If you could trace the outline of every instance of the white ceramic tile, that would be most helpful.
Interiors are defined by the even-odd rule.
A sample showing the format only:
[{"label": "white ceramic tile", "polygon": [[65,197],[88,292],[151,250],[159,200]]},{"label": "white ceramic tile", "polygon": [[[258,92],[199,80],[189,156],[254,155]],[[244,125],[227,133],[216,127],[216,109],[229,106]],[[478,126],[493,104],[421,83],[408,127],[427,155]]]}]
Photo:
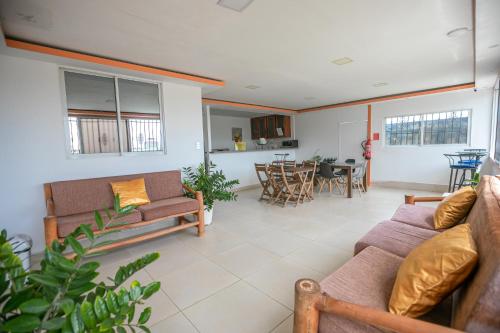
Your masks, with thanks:
[{"label": "white ceramic tile", "polygon": [[352,257],[351,252],[341,249],[337,249],[319,244],[308,244],[294,252],[284,258],[304,267],[307,267],[316,271],[321,272],[326,274],[330,274]]},{"label": "white ceramic tile", "polygon": [[160,257],[154,262],[146,267],[147,272],[155,279],[158,279],[177,270],[203,260],[204,256],[190,247],[178,241],[175,241],[163,247],[159,251]]},{"label": "white ceramic tile", "polygon": [[163,291],[164,290],[160,290],[148,299],[144,301],[144,304],[138,305],[136,309],[136,316],[138,317],[144,308],[148,307],[152,307],[152,312],[151,317],[148,322],[149,326],[153,325],[179,312],[179,310],[176,306],[170,299]]},{"label": "white ceramic tile", "polygon": [[217,265],[205,259],[200,261],[166,275],[161,278],[162,288],[169,296],[179,308],[183,309],[197,302],[238,281],[238,278]]},{"label": "white ceramic tile", "polygon": [[188,246],[204,255],[208,256],[217,254],[228,250],[244,243],[244,239],[235,234],[219,229],[215,226],[211,226],[207,228],[204,237],[197,237],[195,231],[189,230],[179,233],[178,239]]},{"label": "white ceramic tile", "polygon": [[244,279],[246,281],[293,311],[294,301],[294,286],[296,281],[302,278],[311,278],[320,281],[323,275],[320,273],[285,260],[279,260],[267,265],[261,269]]},{"label": "white ceramic tile", "polygon": [[291,314],[291,311],[244,282],[240,281],[232,286],[192,306],[184,311],[186,315],[201,333],[258,333],[269,332],[287,317]]},{"label": "white ceramic tile", "polygon": [[237,276],[241,278],[246,276],[263,266],[271,262],[280,258],[280,257],[268,251],[249,244],[244,244],[212,257],[210,259]]},{"label": "white ceramic tile", "polygon": [[152,333],[196,333],[198,332],[182,313],[178,313],[178,314],[163,320],[159,322],[153,326],[151,328]]},{"label": "white ceramic tile", "polygon": [[280,256],[284,256],[299,248],[308,242],[308,240],[302,237],[297,236],[289,232],[277,230],[269,233],[261,237],[255,239],[251,241],[251,243],[262,248],[272,252]]}]

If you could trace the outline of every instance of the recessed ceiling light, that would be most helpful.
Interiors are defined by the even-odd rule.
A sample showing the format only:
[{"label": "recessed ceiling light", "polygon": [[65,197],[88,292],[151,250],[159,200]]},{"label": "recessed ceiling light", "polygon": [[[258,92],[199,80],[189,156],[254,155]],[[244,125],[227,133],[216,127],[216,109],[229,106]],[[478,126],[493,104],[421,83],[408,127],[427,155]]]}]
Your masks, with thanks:
[{"label": "recessed ceiling light", "polygon": [[253,85],[249,85],[245,87],[245,88],[253,90],[261,88],[259,87],[261,86]]},{"label": "recessed ceiling light", "polygon": [[249,6],[253,1],[254,0],[220,0],[216,3],[220,6],[230,9],[240,12],[241,12]]},{"label": "recessed ceiling light", "polygon": [[353,62],[353,60],[347,57],[343,57],[343,58],[336,59],[331,62],[335,64],[338,65],[343,65]]},{"label": "recessed ceiling light", "polygon": [[469,32],[472,31],[467,27],[459,27],[461,28],[457,28],[450,31],[446,34],[448,37],[453,38],[463,36]]},{"label": "recessed ceiling light", "polygon": [[489,46],[490,49],[495,48],[500,46],[500,44],[496,44]]},{"label": "recessed ceiling light", "polygon": [[376,83],[375,84],[374,82],[373,87],[379,87],[386,86],[389,84],[386,82],[378,82]]},{"label": "recessed ceiling light", "polygon": [[309,96],[308,97],[304,97],[305,100],[314,100],[315,98],[316,97]]}]

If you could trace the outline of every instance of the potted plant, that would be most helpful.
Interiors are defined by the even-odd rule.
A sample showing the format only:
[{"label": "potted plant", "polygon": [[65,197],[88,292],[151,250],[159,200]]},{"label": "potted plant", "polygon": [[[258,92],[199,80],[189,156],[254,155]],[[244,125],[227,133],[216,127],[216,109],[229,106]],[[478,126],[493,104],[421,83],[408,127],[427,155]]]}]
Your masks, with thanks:
[{"label": "potted plant", "polygon": [[[134,207],[119,208],[119,198],[115,197],[115,216],[107,210],[108,222],[104,223],[102,216],[96,211],[94,217],[100,233],[95,233],[89,224],[81,225],[61,242],[55,241],[45,249],[44,256],[39,269],[27,272],[23,267],[21,260],[14,253],[8,240],[6,230],[0,232],[0,332],[50,332],[73,333],[96,332],[151,332],[146,324],[151,316],[152,308],[147,307],[139,313],[136,308],[160,289],[160,282],[152,282],[143,286],[137,281],[133,281],[128,288],[122,287],[125,281],[159,257],[158,253],[148,254],[118,269],[115,275],[106,282],[95,283],[100,263],[88,260],[95,255],[91,249],[112,241],[103,240],[103,237],[115,231],[107,228],[118,224],[114,217],[127,215]],[[89,240],[90,246],[84,246],[77,240],[83,235]],[[68,258],[66,249],[73,251],[72,258]]]},{"label": "potted plant", "polygon": [[[203,197],[205,208],[204,220],[206,225],[211,224],[213,215],[213,208],[215,201],[229,201],[236,200],[237,196],[231,189],[236,185],[239,184],[239,180],[227,180],[225,176],[221,170],[215,170],[216,166],[212,163],[206,168],[204,163],[201,163],[197,168],[187,167],[182,169],[185,175],[184,184],[196,191],[200,191],[203,193]],[[186,193],[187,196],[194,198],[193,193]]]}]

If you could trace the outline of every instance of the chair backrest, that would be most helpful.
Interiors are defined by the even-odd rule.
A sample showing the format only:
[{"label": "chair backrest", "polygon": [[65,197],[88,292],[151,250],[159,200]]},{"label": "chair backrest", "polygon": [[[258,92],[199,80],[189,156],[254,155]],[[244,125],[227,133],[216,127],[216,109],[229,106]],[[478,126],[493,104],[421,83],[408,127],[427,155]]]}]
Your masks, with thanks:
[{"label": "chair backrest", "polygon": [[328,163],[324,162],[321,162],[320,165],[320,175],[325,178],[333,178],[334,176],[333,170],[332,166]]},{"label": "chair backrest", "polygon": [[291,161],[285,160],[283,163],[284,166],[287,167],[296,167],[296,161],[294,160],[289,160]]},{"label": "chair backrest", "polygon": [[494,176],[483,176],[476,190],[478,194],[476,201],[466,220],[470,224],[473,238],[476,244],[479,257],[477,269],[462,287],[455,293],[456,303],[452,323],[452,327],[469,332],[500,332],[500,179]]},{"label": "chair backrest", "polygon": [[313,181],[317,170],[317,162],[308,160],[309,161],[303,161],[302,165],[305,167],[311,167],[312,169],[311,171],[307,172],[306,179],[308,181]]},{"label": "chair backrest", "polygon": [[264,164],[255,163],[255,168],[258,179],[262,186],[264,186],[268,183],[269,179],[268,180],[267,166],[268,165]]},{"label": "chair backrest", "polygon": [[364,160],[362,165],[361,168],[355,169],[353,170],[353,174],[352,176],[356,178],[360,178],[364,177],[366,173],[367,165],[368,161],[366,160]]}]

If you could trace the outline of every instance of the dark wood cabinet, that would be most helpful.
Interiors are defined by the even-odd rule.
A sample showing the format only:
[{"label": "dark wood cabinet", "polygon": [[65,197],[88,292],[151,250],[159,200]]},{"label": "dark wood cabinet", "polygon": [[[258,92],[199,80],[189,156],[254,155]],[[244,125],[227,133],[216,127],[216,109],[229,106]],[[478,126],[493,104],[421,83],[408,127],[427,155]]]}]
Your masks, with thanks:
[{"label": "dark wood cabinet", "polygon": [[251,132],[252,140],[257,140],[262,137],[266,138],[267,136],[267,117],[257,117],[251,119]]},{"label": "dark wood cabinet", "polygon": [[[257,140],[260,138],[272,139],[273,138],[287,138],[291,137],[291,121],[290,116],[278,115],[272,115],[268,116],[258,117],[251,119],[251,132],[253,140]],[[278,128],[280,128],[282,132],[282,135],[279,135]]]}]

